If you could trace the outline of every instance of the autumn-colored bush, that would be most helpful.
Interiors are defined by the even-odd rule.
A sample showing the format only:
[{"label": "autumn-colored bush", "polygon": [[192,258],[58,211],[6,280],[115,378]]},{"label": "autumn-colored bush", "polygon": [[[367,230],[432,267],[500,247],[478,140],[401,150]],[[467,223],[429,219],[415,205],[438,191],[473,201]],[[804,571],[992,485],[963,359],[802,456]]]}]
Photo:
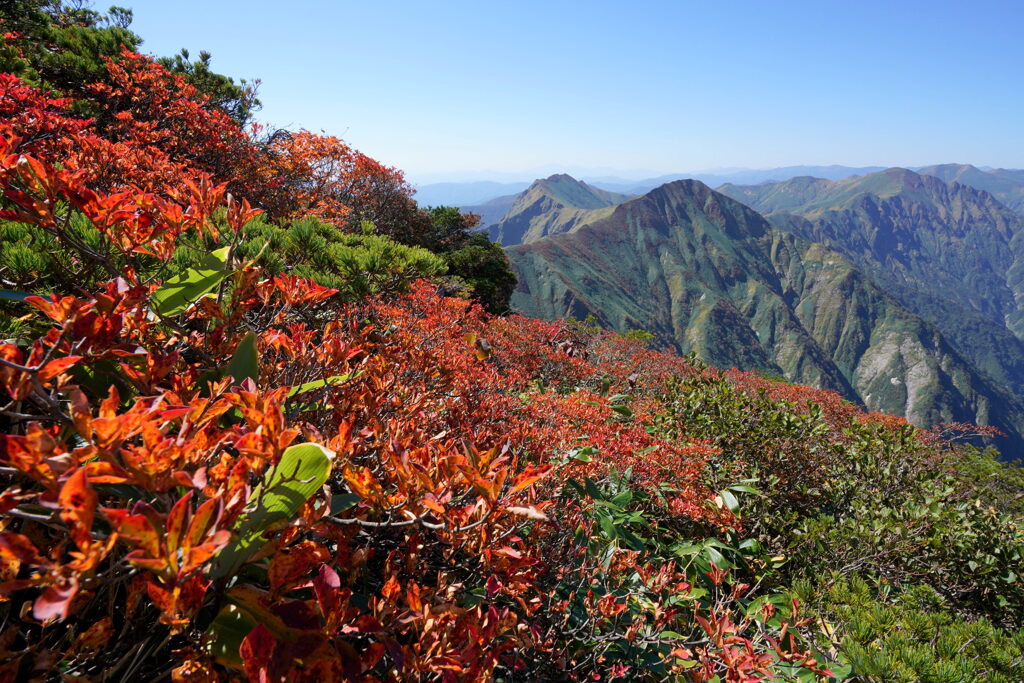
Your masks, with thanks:
[{"label": "autumn-colored bush", "polygon": [[[18,143],[8,130],[0,173],[6,207],[0,218],[38,232],[67,255],[61,266],[91,277],[77,280],[92,294],[13,295],[30,315],[21,340],[3,345],[4,465],[13,485],[4,493],[4,530],[0,535],[10,619],[4,639],[7,674],[28,677],[58,661],[67,674],[130,676],[167,666],[179,678],[216,675],[234,667],[253,678],[487,677],[500,670],[558,669],[567,654],[562,643],[539,639],[550,596],[541,588],[561,571],[542,556],[556,489],[538,489],[555,468],[593,478],[656,449],[694,461],[676,472],[661,514],[701,519],[700,448],[657,442],[617,397],[585,387],[608,384],[604,374],[558,337],[557,327],[493,320],[464,300],[442,298],[424,284],[403,299],[373,298],[346,304],[336,290],[285,274],[267,274],[236,250],[257,212],[210,182],[189,183],[184,205],[146,192],[98,193],[88,188],[88,174],[16,152]],[[704,670],[763,670],[778,655],[721,657],[709,643]],[[539,391],[537,370],[561,365],[580,391]],[[599,443],[605,458],[564,457],[589,440]],[[211,244],[208,257],[186,268],[181,249]],[[663,474],[648,471],[637,480],[644,491],[661,487]],[[600,662],[590,657],[564,671],[592,671]]]},{"label": "autumn-colored bush", "polygon": [[[947,595],[962,622],[976,617],[962,606],[973,600],[987,613],[1002,605],[1012,616],[977,632],[995,647],[1020,614],[1019,579],[1002,572],[1014,562],[1018,483],[973,451],[959,470],[957,450],[894,419],[865,413],[830,394],[696,366],[691,360],[648,350],[642,334],[616,335],[576,322],[493,316],[437,279],[446,265],[487,280],[475,255],[451,256],[474,244],[461,218],[415,211],[401,176],[329,138],[302,133],[272,140],[270,156],[180,80],[147,58],[128,53],[106,63],[111,80],[91,89],[112,104],[107,121],[78,118],[69,103],[5,75],[0,92],[0,268],[3,321],[0,368],[0,680],[110,679],[375,681],[426,680],[807,680],[857,674],[861,651],[835,646],[820,617],[842,611],[844,596],[816,586],[798,600],[790,589],[796,579],[852,556],[826,547],[850,531],[869,541],[868,518],[888,523],[861,567],[875,579],[907,579],[920,555],[938,578],[951,576],[958,561],[981,566]],[[907,544],[890,542],[892,522],[910,520],[929,532]],[[985,473],[985,486],[947,492],[968,473]],[[975,512],[982,491],[1001,497],[998,510]],[[998,662],[1002,674],[1024,667],[1013,659]]]},{"label": "autumn-colored bush", "polygon": [[[74,89],[74,97],[64,97],[31,86],[13,74],[0,74],[0,109],[16,133],[11,152],[33,154],[80,173],[91,189],[109,192],[135,189],[184,202],[194,178],[205,175],[264,211],[267,219],[282,226],[315,218],[346,232],[360,234],[369,223],[377,234],[411,247],[422,247],[444,256],[446,267],[469,294],[497,313],[506,311],[515,278],[502,251],[483,236],[472,234],[473,224],[452,208],[422,211],[412,198],[413,191],[401,172],[377,162],[337,138],[303,130],[267,132],[255,124],[248,130],[185,77],[151,58],[123,49],[116,56],[94,55],[104,70],[103,79]],[[26,49],[24,41],[14,34],[4,35],[4,49],[20,54]],[[225,83],[200,65],[203,82]],[[25,58],[36,63],[42,58],[33,51]],[[248,106],[243,102],[232,109],[237,113]]]}]

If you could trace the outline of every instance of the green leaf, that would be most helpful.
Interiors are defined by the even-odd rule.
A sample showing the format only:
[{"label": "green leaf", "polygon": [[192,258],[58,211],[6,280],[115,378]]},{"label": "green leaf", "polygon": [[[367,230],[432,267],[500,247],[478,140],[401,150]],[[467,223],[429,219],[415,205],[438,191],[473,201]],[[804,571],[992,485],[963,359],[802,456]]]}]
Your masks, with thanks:
[{"label": "green leaf", "polygon": [[633,492],[631,489],[627,489],[612,498],[611,503],[618,507],[623,508],[631,502],[633,498]]},{"label": "green leaf", "polygon": [[738,548],[742,550],[747,550],[752,553],[756,553],[761,551],[761,545],[757,539],[753,538],[749,538],[744,540],[739,544]]},{"label": "green leaf", "polygon": [[332,386],[343,384],[353,378],[353,374],[350,373],[345,375],[328,377],[328,378],[316,380],[292,387],[287,395],[289,398],[298,395],[329,385]]},{"label": "green leaf", "polygon": [[698,600],[708,595],[708,591],[703,588],[692,588],[687,595],[687,598],[691,600]]},{"label": "green leaf", "polygon": [[731,512],[736,513],[739,508],[739,503],[735,496],[727,489],[724,489],[718,493],[722,498],[723,502]]},{"label": "green leaf", "polygon": [[151,297],[152,309],[162,316],[167,317],[178,315],[188,309],[192,304],[214,288],[232,272],[227,270],[195,269],[190,269],[184,273],[173,277],[164,282]]},{"label": "green leaf", "polygon": [[687,637],[680,633],[673,631],[667,630],[663,631],[659,634],[659,638],[663,639],[682,640],[687,640]]},{"label": "green leaf", "polygon": [[331,500],[330,511],[330,515],[336,515],[358,504],[362,499],[357,495],[353,493],[347,493],[332,496]]},{"label": "green leaf", "polygon": [[589,453],[585,452],[585,449],[575,449],[570,451],[568,455],[570,460],[571,459],[582,462],[591,462],[594,460]]},{"label": "green leaf", "polygon": [[29,297],[34,295],[30,293],[6,289],[0,289],[0,299],[15,301],[24,301]]},{"label": "green leaf", "polygon": [[240,670],[243,665],[240,654],[240,647],[244,639],[257,624],[256,619],[247,611],[234,604],[227,604],[217,615],[206,631],[212,638],[208,645],[209,650],[214,657],[223,664]]},{"label": "green leaf", "polygon": [[617,525],[616,530],[618,535],[630,549],[637,551],[641,551],[644,549],[645,545],[644,541],[629,530],[629,529],[622,525]]},{"label": "green leaf", "polygon": [[587,495],[597,501],[603,501],[604,497],[593,480],[588,477],[585,480],[585,487]]},{"label": "green leaf", "polygon": [[197,378],[197,383],[200,388],[200,396],[207,397],[210,395],[211,385],[224,378],[224,370],[221,368],[215,368],[202,373]]},{"label": "green leaf", "polygon": [[617,538],[617,531],[614,522],[610,516],[603,514],[599,514],[599,520],[604,536],[613,540]]},{"label": "green leaf", "polygon": [[214,251],[204,257],[200,264],[200,268],[206,270],[224,270],[226,265],[227,260],[230,247],[224,247]]},{"label": "green leaf", "polygon": [[834,665],[829,668],[833,674],[833,678],[838,681],[843,681],[852,675],[853,671],[853,666],[849,664],[840,666]]},{"label": "green leaf", "polygon": [[627,418],[633,417],[633,413],[632,409],[628,406],[619,404],[610,406],[612,410],[621,416]]},{"label": "green leaf", "polygon": [[730,569],[734,566],[727,561],[725,557],[715,548],[709,546],[703,549],[703,555],[708,561],[712,562],[720,569]]},{"label": "green leaf", "polygon": [[123,376],[119,365],[110,360],[104,359],[94,361],[88,364],[78,364],[72,368],[71,375],[76,382],[94,396],[107,396],[112,385],[117,387],[120,397],[124,400],[133,396],[137,393],[134,387]]},{"label": "green leaf", "polygon": [[303,504],[324,485],[330,473],[332,453],[319,444],[306,443],[289,447],[283,454],[279,463],[267,472],[264,482],[252,493],[247,507],[251,510],[236,523],[236,535],[232,542],[218,554],[212,574],[213,578],[221,578],[235,572],[264,542],[263,533],[275,525],[292,519]]},{"label": "green leaf", "polygon": [[238,345],[233,356],[227,365],[227,371],[236,382],[240,383],[248,378],[256,382],[258,378],[259,364],[255,333],[249,332]]},{"label": "green leaf", "polygon": [[698,554],[701,550],[700,546],[693,544],[686,544],[688,545],[681,546],[674,549],[674,552],[678,555],[682,557],[692,556]]}]

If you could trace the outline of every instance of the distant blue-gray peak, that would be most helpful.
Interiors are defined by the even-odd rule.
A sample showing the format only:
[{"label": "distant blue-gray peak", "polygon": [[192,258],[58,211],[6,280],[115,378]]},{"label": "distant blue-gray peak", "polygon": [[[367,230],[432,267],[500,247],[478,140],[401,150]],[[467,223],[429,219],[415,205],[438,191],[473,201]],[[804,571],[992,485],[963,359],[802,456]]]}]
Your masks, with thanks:
[{"label": "distant blue-gray peak", "polygon": [[1024,426],[1024,345],[1018,337],[1024,316],[1015,301],[1024,299],[1021,217],[982,190],[904,169],[889,169],[839,182],[803,177],[755,186],[724,186],[719,193],[698,180],[672,181],[633,199],[611,196],[562,174],[535,183],[520,196],[496,228],[514,244],[506,250],[520,280],[512,306],[523,314],[550,319],[594,315],[606,327],[619,331],[641,328],[654,334],[659,346],[696,354],[715,366],[759,370],[798,382],[831,389],[870,408],[903,415],[922,426],[955,420],[996,425],[1010,436],[1001,446],[1009,452],[1022,452]]}]

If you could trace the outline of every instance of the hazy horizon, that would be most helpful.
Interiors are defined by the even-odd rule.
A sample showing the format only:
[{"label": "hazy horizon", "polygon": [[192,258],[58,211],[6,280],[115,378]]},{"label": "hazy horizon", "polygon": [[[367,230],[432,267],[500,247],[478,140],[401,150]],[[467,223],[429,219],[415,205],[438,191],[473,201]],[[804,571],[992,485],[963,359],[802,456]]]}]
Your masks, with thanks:
[{"label": "hazy horizon", "polygon": [[[918,169],[945,164],[972,165],[981,170],[991,170],[995,168],[985,165],[973,164],[969,161],[958,160],[919,164],[896,164],[892,165],[870,164],[863,166],[856,166],[845,164],[795,164],[783,166],[747,167],[742,166],[662,171],[629,169],[572,167],[555,164],[550,164],[519,170],[471,169],[441,172],[408,173],[410,180],[416,185],[428,185],[450,183],[494,182],[500,183],[527,182],[557,174],[564,173],[581,180],[596,179],[631,181],[648,180],[664,176],[689,174],[725,176],[750,172],[763,172],[781,169],[809,167],[864,168],[874,167]],[[1003,170],[1020,170],[1016,168],[999,167]]]},{"label": "hazy horizon", "polygon": [[1021,62],[1016,45],[1024,7],[1002,2],[959,3],[933,2],[826,4],[800,1],[781,4],[641,2],[626,8],[616,3],[554,4],[530,2],[482,5],[468,2],[304,3],[304,12],[282,12],[279,4],[141,0],[130,3],[145,52],[167,55],[182,49],[212,51],[214,69],[237,78],[262,78],[260,121],[336,134],[377,159],[406,171],[414,180],[451,174],[522,174],[537,168],[574,168],[646,176],[735,167],[757,169],[798,165],[917,166],[957,161],[984,167],[1024,167],[1024,141],[1018,130],[1024,95],[1016,88]]}]

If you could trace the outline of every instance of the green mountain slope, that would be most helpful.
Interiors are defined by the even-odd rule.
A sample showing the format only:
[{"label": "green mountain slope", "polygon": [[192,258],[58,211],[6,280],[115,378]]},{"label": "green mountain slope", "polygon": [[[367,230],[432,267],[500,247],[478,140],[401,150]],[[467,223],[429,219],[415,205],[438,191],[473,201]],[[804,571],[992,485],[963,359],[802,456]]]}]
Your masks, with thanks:
[{"label": "green mountain slope", "polygon": [[962,355],[1012,393],[1024,396],[1024,283],[1024,219],[981,190],[901,169],[890,169],[883,172],[837,182],[803,178],[787,182],[744,187],[725,185],[721,191],[766,214],[774,226],[842,253],[898,299],[903,306],[935,325]]},{"label": "green mountain slope", "polygon": [[577,226],[607,215],[610,207],[629,199],[631,196],[598,189],[564,174],[557,174],[545,179],[535,181],[527,190],[519,195],[501,220],[487,227],[491,238],[507,246],[534,241],[545,236],[567,232]]},{"label": "green mountain slope", "polygon": [[997,169],[985,171],[968,164],[941,164],[918,169],[918,173],[937,177],[947,182],[955,182],[988,192],[1005,205],[1019,213],[1024,214],[1024,169]]},{"label": "green mountain slope", "polygon": [[798,382],[834,390],[873,409],[904,415],[919,425],[956,420],[995,424],[1019,441],[1024,425],[1024,408],[977,370],[946,342],[940,331],[903,307],[840,254],[774,228],[756,212],[696,181],[677,181],[613,208],[606,216],[562,234],[506,249],[520,282],[512,301],[513,308],[529,316],[551,318],[595,316],[604,326],[620,331],[640,327],[653,333],[660,345],[685,353],[693,352],[710,364],[762,370]]}]

